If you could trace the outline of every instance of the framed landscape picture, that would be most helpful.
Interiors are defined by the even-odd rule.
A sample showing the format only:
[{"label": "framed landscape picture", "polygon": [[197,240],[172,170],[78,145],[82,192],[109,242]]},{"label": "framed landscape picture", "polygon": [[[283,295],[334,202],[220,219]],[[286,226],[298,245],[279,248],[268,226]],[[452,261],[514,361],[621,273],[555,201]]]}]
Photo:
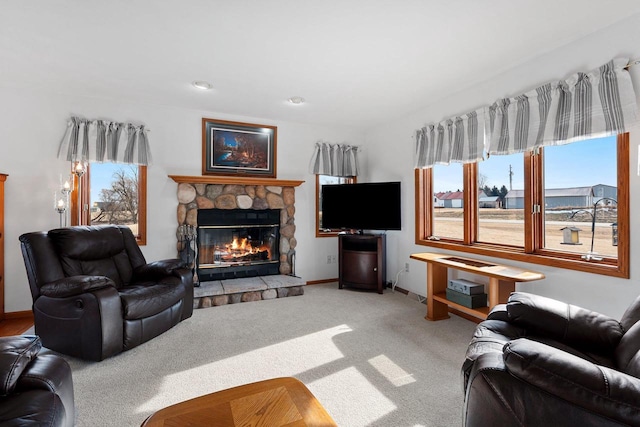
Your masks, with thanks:
[{"label": "framed landscape picture", "polygon": [[273,126],[202,118],[203,144],[203,166],[202,171],[203,175],[242,175],[276,178],[276,157],[277,127]]}]

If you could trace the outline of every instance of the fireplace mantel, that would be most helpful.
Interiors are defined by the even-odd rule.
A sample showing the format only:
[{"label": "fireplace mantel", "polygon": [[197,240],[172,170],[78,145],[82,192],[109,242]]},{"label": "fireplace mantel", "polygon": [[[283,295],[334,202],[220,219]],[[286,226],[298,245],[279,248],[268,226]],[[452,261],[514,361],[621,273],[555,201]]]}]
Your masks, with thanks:
[{"label": "fireplace mantel", "polygon": [[169,175],[169,177],[178,183],[199,184],[221,184],[244,185],[258,185],[271,186],[292,187],[296,187],[305,182],[301,180],[283,180],[268,178],[237,176],[195,176]]}]

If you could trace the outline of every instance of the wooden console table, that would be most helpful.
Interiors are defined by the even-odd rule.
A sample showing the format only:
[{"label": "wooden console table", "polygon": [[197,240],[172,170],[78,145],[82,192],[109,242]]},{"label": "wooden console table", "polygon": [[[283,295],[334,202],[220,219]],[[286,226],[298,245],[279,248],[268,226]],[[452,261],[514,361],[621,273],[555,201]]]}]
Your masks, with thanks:
[{"label": "wooden console table", "polygon": [[[515,291],[515,283],[539,280],[544,278],[544,274],[513,267],[440,253],[418,253],[410,255],[411,259],[427,262],[427,312],[426,319],[434,321],[449,318],[448,312],[450,307],[479,319],[486,319],[489,312],[496,304],[506,303],[510,293]],[[469,308],[446,299],[446,292],[449,268],[489,277],[489,282],[487,290],[488,298],[488,307],[474,308]]]}]

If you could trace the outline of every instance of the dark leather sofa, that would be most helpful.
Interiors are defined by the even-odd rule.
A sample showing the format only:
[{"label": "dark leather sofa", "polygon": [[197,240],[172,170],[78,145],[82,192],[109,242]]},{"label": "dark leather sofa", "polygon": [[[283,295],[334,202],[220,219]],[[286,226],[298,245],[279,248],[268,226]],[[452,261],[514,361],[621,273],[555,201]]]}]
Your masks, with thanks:
[{"label": "dark leather sofa", "polygon": [[181,260],[173,259],[147,263],[131,231],[127,226],[78,226],[24,234],[19,237],[31,291],[36,334],[40,336],[44,346],[58,352],[83,359],[99,361],[137,346],[161,334],[193,314],[193,286],[191,273]]},{"label": "dark leather sofa", "polygon": [[71,369],[63,358],[54,354],[41,354],[41,340],[36,336],[0,337],[0,426],[52,426],[69,427],[74,425],[75,411]]},{"label": "dark leather sofa", "polygon": [[640,298],[634,301],[619,321],[599,313],[536,295],[516,292],[511,294],[507,304],[496,306],[487,319],[478,325],[468,349],[462,369],[463,388],[465,392],[464,426],[640,426],[640,313]]}]

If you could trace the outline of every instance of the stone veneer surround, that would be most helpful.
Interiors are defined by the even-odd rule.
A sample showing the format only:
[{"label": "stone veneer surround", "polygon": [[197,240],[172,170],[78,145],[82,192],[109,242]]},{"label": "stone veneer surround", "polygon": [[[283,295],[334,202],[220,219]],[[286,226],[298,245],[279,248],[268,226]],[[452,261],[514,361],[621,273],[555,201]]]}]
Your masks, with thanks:
[{"label": "stone veneer surround", "polygon": [[295,236],[295,187],[300,185],[303,181],[280,180],[264,178],[253,178],[218,176],[210,176],[194,177],[169,175],[178,185],[177,196],[178,200],[177,215],[178,225],[188,225],[197,226],[197,209],[253,209],[257,210],[272,209],[280,209],[280,273],[284,275],[292,274],[293,268],[293,260],[297,243]]}]

